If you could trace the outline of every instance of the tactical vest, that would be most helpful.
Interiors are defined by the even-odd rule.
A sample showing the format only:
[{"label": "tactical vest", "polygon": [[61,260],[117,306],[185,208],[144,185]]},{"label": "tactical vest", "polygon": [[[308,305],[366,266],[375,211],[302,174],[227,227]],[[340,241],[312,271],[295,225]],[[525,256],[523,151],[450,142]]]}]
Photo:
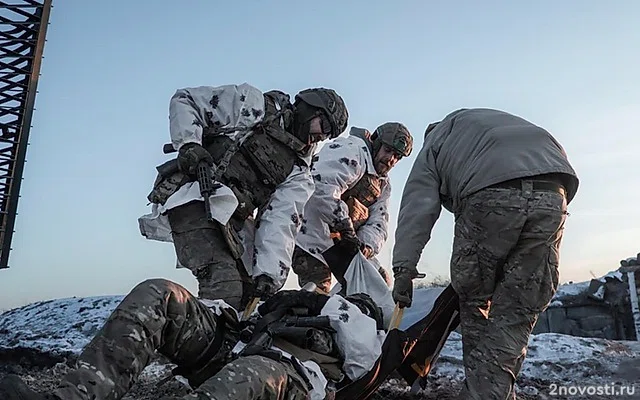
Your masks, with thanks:
[{"label": "tactical vest", "polygon": [[352,197],[358,200],[359,202],[368,207],[375,203],[380,196],[382,191],[382,179],[372,174],[365,174],[353,187],[344,192],[341,198],[346,201],[348,198]]},{"label": "tactical vest", "polygon": [[[278,185],[285,181],[299,160],[297,152],[301,150],[301,142],[280,126],[280,117],[269,124],[259,126],[243,143],[238,150],[232,157],[220,181],[232,189],[239,202],[234,215],[237,219],[244,220],[251,215],[256,208],[260,209],[266,204]],[[216,161],[221,159],[234,142],[227,136],[220,135],[213,138],[206,147]],[[287,96],[280,92],[270,92],[265,94],[265,117],[277,113],[275,100],[284,107],[290,107]]]}]

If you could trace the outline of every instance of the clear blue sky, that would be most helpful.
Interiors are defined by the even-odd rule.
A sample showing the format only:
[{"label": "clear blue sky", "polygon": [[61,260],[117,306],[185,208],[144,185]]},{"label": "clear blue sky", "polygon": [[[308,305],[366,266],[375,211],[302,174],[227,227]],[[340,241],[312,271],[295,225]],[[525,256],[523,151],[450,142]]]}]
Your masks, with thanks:
[{"label": "clear blue sky", "polygon": [[[168,158],[160,150],[168,138],[168,100],[179,87],[247,82],[263,90],[280,89],[292,94],[309,86],[334,87],[348,103],[352,124],[372,129],[389,119],[404,122],[415,133],[418,148],[426,125],[461,107],[495,107],[515,113],[549,129],[565,147],[581,178],[580,192],[572,205],[562,249],[561,280],[586,280],[617,268],[619,260],[640,252],[639,168],[640,127],[640,2],[565,1],[464,1],[451,3],[419,1],[202,1],[108,1],[56,0],[52,12],[27,159],[9,269],[0,271],[0,308],[9,308],[37,300],[58,297],[127,293],[139,280],[161,276],[176,280],[195,291],[195,282],[188,271],[175,269],[173,245],[145,240],[138,232],[137,218],[148,211],[145,200],[155,177],[154,167]],[[453,220],[445,210],[421,261],[421,270],[432,276],[448,276]],[[402,188],[417,151],[392,171],[393,230]],[[393,231],[381,260],[388,264],[393,240]]]}]

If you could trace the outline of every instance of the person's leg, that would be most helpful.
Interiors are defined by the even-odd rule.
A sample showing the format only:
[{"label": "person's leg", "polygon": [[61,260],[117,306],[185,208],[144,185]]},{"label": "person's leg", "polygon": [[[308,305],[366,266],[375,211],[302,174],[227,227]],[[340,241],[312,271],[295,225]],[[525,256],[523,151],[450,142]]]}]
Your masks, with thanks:
[{"label": "person's leg", "polygon": [[493,295],[485,337],[472,352],[472,359],[484,361],[483,368],[478,370],[478,382],[492,382],[481,390],[481,399],[496,399],[515,398],[514,385],[525,358],[530,335],[540,313],[546,309],[557,289],[559,274],[559,253],[566,213],[566,203],[563,195],[550,192],[535,192],[527,200],[526,214],[527,220],[518,242],[504,266],[504,279],[497,284]]},{"label": "person's leg", "polygon": [[460,398],[481,399],[484,388],[493,384],[484,380],[485,357],[475,351],[491,333],[489,312],[497,282],[501,279],[504,264],[512,250],[516,245],[526,218],[522,196],[516,191],[501,189],[486,189],[475,194],[466,199],[462,210],[456,217],[455,232],[451,265],[451,284],[459,296],[460,312],[460,324],[463,346],[463,357],[466,379]]},{"label": "person's leg", "polygon": [[222,299],[237,310],[241,308],[243,289],[242,278],[238,269],[238,262],[233,256],[219,224],[208,221],[203,202],[195,201],[169,210],[167,213],[172,231],[172,235],[177,257],[180,263],[191,271],[198,281],[198,297],[208,299]]},{"label": "person's leg", "polygon": [[329,293],[331,289],[332,279],[332,274],[329,267],[296,245],[292,259],[292,269],[298,278],[298,284],[302,287],[309,282],[312,282],[316,284],[317,288],[326,293]]},{"label": "person's leg", "polygon": [[241,357],[228,364],[214,376],[210,378],[194,391],[195,393],[185,396],[184,399],[211,400],[264,400],[278,399],[297,400],[308,399],[309,392],[303,380],[293,367],[284,361],[277,361],[258,355]]},{"label": "person's leg", "polygon": [[215,358],[222,343],[220,339],[222,322],[214,313],[180,285],[163,279],[151,279],[138,284],[123,300],[112,313],[103,326],[93,339],[83,350],[76,363],[76,368],[65,376],[53,394],[65,400],[88,400],[92,399],[111,400],[120,399],[131,387],[138,376],[151,360],[156,350],[178,366],[193,365],[204,357]]}]

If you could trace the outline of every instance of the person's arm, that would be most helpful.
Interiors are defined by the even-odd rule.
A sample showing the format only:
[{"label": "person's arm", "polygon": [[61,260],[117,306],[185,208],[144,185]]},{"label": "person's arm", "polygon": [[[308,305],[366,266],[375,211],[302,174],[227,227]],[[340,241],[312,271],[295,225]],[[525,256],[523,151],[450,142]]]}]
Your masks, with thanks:
[{"label": "person's arm", "polygon": [[405,185],[402,197],[395,234],[395,242],[393,250],[393,260],[392,264],[394,269],[406,269],[417,274],[417,266],[423,250],[430,239],[432,230],[441,213],[440,186],[440,179],[436,167],[436,161],[434,151],[428,146],[424,146],[418,155]]},{"label": "person's arm", "polygon": [[389,208],[391,189],[390,182],[384,188],[379,198],[369,208],[369,216],[365,224],[360,227],[357,232],[358,239],[372,250],[371,256],[378,254],[388,237]]},{"label": "person's arm", "polygon": [[295,166],[293,171],[284,182],[277,187],[264,211],[256,222],[256,228],[254,244],[253,273],[254,278],[260,275],[265,275],[271,278],[279,289],[283,286],[288,276],[291,267],[292,257],[295,245],[295,239],[300,227],[305,205],[313,192],[314,186],[308,167]]},{"label": "person's arm", "polygon": [[348,143],[327,143],[316,156],[313,164],[311,173],[315,184],[315,191],[307,207],[312,207],[320,216],[323,221],[331,227],[335,226],[339,222],[353,226],[352,222],[349,216],[349,210],[347,205],[341,198],[344,192],[361,178],[366,170],[366,166],[356,145]]},{"label": "person's arm", "polygon": [[244,127],[253,125],[264,117],[264,98],[261,91],[254,87],[247,84],[240,85],[227,85],[215,87],[205,86],[178,89],[170,99],[169,110],[169,129],[173,146],[177,151],[186,143],[202,144],[203,128],[213,128],[215,124],[222,127],[229,126]]}]

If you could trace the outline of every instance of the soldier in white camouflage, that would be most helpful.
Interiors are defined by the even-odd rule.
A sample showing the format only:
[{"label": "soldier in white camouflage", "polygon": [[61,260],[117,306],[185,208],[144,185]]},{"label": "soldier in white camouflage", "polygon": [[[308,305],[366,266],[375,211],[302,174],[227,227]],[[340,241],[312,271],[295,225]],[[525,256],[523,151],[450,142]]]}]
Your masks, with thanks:
[{"label": "soldier in white camouflage", "polygon": [[297,275],[300,287],[312,281],[323,292],[328,293],[332,283],[332,274],[328,261],[322,254],[335,244],[344,258],[352,258],[359,251],[374,264],[385,278],[387,271],[378,263],[376,258],[388,237],[389,205],[391,190],[388,173],[401,159],[410,155],[413,147],[413,138],[407,127],[399,122],[388,122],[381,125],[372,133],[365,129],[353,127],[348,136],[338,138],[326,144],[313,159],[311,172],[315,182],[314,194],[306,205],[300,231],[296,238],[296,248],[294,252],[292,268]]},{"label": "soldier in white camouflage", "polygon": [[[277,90],[263,92],[246,83],[241,85],[206,86],[178,89],[171,99],[169,110],[171,144],[168,151],[177,151],[177,157],[158,167],[158,175],[148,199],[152,205],[152,212],[139,218],[140,233],[148,239],[174,243],[179,268],[189,268],[198,281],[198,297],[212,299],[222,299],[235,308],[243,308],[251,297],[267,297],[282,287],[290,269],[295,237],[300,226],[304,205],[313,191],[313,182],[309,170],[312,156],[319,142],[337,136],[347,128],[348,112],[343,99],[332,89],[320,88],[306,89],[297,94],[292,105],[289,95]],[[198,175],[202,165],[212,173],[204,182],[214,190],[207,195],[210,211],[205,206]]]},{"label": "soldier in white camouflage", "polygon": [[[367,295],[330,296],[304,291],[280,291],[258,307],[259,314],[248,322],[239,324],[236,311],[221,301],[199,300],[179,284],[163,279],[150,279],[139,284],[125,297],[108,318],[104,325],[78,357],[74,369],[64,376],[56,389],[48,393],[36,393],[16,375],[7,375],[0,383],[0,400],[119,400],[129,391],[142,371],[159,352],[178,367],[172,372],[187,379],[194,392],[179,398],[184,400],[321,399],[331,395],[332,386],[345,377],[353,381],[367,373],[382,352],[382,317],[379,309]],[[248,332],[247,344],[238,340]],[[177,400],[179,397],[166,397],[160,400]],[[265,335],[267,325],[271,334]],[[358,341],[353,340],[357,331]]]},{"label": "soldier in white camouflage", "polygon": [[459,297],[464,362],[466,377],[459,399],[484,400],[515,399],[514,384],[524,361],[529,337],[540,313],[545,310],[554,295],[558,285],[560,249],[568,206],[576,194],[579,182],[563,148],[549,132],[519,117],[501,111],[489,109],[460,109],[426,128],[424,143],[406,183],[399,213],[393,257],[394,282],[393,299],[403,307],[411,307],[413,288],[412,281],[417,275],[417,264],[443,207],[455,215],[455,231],[451,264],[451,283]]}]

